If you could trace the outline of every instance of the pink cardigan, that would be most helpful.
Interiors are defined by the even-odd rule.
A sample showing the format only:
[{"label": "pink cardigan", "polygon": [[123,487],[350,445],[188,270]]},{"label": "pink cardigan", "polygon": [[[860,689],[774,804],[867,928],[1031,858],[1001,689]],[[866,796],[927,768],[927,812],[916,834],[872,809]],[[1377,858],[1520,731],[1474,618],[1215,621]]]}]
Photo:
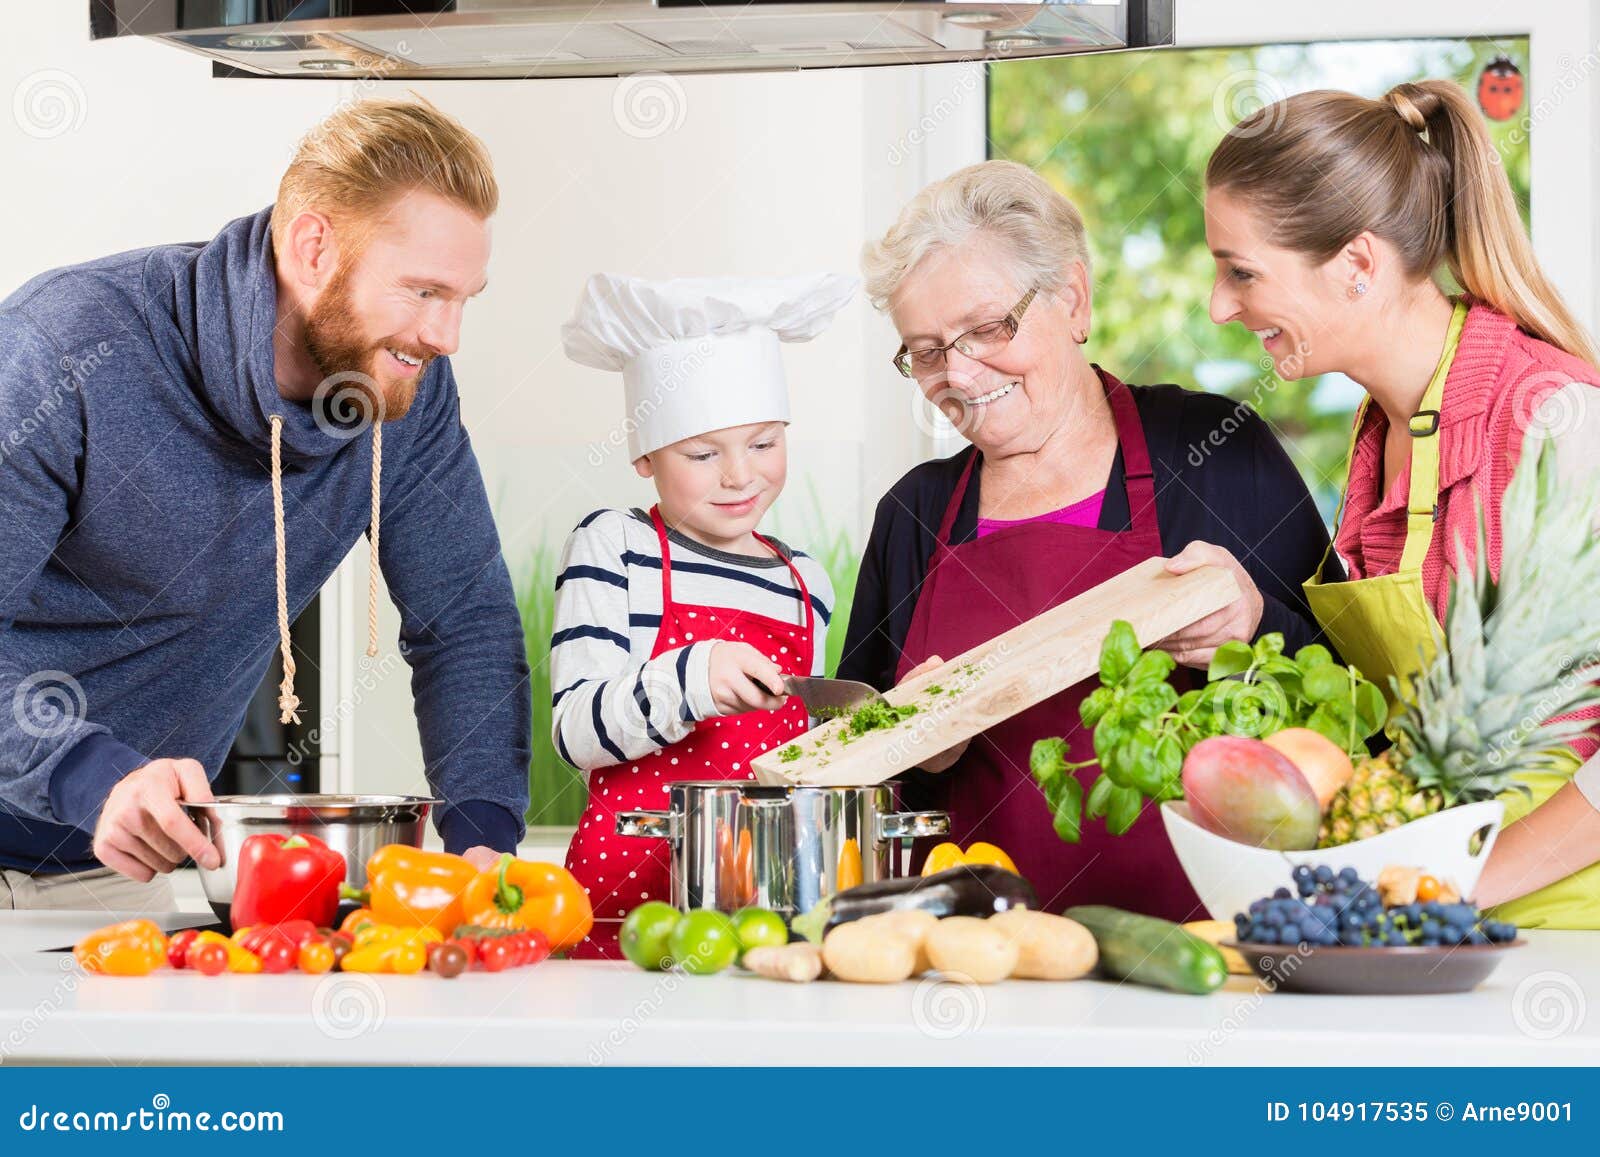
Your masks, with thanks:
[{"label": "pink cardigan", "polygon": [[[1439,507],[1433,535],[1422,569],[1424,589],[1442,623],[1459,548],[1470,562],[1475,559],[1477,499],[1486,503],[1490,574],[1498,575],[1500,563],[1500,509],[1502,496],[1517,465],[1529,420],[1547,396],[1574,381],[1600,385],[1600,370],[1520,330],[1512,320],[1487,305],[1473,303],[1446,381],[1441,409]],[[1369,405],[1356,440],[1345,512],[1334,542],[1353,579],[1393,573],[1398,567],[1405,536],[1410,467],[1403,467],[1388,494],[1381,496],[1383,447],[1389,421],[1379,406]],[[1585,758],[1597,748],[1595,740],[1574,746]]]}]

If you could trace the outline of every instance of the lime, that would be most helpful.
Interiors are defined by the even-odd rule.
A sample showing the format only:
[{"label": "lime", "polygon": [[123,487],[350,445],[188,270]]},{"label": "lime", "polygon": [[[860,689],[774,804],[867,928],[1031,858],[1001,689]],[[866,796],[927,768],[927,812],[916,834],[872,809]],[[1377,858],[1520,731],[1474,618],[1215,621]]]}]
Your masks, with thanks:
[{"label": "lime", "polygon": [[623,922],[619,934],[620,946],[625,956],[638,967],[648,970],[658,970],[671,966],[672,956],[668,946],[670,937],[682,918],[681,913],[670,904],[659,901],[651,901],[641,905],[630,912]]},{"label": "lime", "polygon": [[740,945],[740,959],[744,952],[756,947],[771,946],[775,947],[787,944],[789,940],[789,933],[786,923],[778,913],[757,907],[748,907],[740,910],[733,915],[733,922]]},{"label": "lime", "polygon": [[721,971],[733,963],[740,953],[740,942],[732,920],[719,910],[701,909],[685,914],[670,934],[668,945],[671,958],[687,972],[694,975],[711,975]]}]

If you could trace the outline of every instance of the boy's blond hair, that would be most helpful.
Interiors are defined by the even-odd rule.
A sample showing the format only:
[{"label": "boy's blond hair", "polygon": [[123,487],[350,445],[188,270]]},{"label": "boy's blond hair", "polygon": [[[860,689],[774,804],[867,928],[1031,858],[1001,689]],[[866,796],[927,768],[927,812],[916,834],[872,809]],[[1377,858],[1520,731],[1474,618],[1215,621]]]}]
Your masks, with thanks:
[{"label": "boy's blond hair", "polygon": [[482,142],[457,121],[420,97],[368,99],[345,105],[304,137],[281,181],[272,221],[273,245],[281,246],[284,228],[301,212],[314,209],[357,238],[357,250],[365,233],[398,198],[419,188],[431,192],[487,220],[498,205],[498,189],[489,155]]}]

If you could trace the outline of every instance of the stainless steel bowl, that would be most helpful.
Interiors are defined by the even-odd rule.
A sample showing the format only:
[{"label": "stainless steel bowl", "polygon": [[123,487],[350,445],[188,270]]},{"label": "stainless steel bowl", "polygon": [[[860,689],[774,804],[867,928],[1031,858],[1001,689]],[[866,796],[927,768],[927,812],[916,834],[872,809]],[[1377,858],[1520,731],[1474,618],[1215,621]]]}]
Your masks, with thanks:
[{"label": "stainless steel bowl", "polygon": [[284,794],[222,796],[211,802],[185,803],[184,809],[217,850],[221,861],[217,869],[198,869],[205,895],[220,920],[227,923],[234,889],[237,854],[245,839],[256,834],[313,835],[345,857],[347,882],[358,888],[366,886],[365,865],[372,853],[387,843],[421,847],[427,818],[437,799],[399,795]]}]

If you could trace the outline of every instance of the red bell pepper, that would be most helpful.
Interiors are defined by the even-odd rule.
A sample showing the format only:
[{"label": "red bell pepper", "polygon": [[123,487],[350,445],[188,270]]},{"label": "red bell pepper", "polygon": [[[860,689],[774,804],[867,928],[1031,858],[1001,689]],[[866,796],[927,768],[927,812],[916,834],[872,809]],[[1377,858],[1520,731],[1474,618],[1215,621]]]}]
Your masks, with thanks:
[{"label": "red bell pepper", "polygon": [[313,836],[304,835],[289,837],[262,834],[248,837],[240,848],[230,918],[235,929],[256,925],[276,925],[299,919],[308,920],[315,926],[327,926],[334,920],[339,902],[339,888],[347,873],[344,857]]}]

